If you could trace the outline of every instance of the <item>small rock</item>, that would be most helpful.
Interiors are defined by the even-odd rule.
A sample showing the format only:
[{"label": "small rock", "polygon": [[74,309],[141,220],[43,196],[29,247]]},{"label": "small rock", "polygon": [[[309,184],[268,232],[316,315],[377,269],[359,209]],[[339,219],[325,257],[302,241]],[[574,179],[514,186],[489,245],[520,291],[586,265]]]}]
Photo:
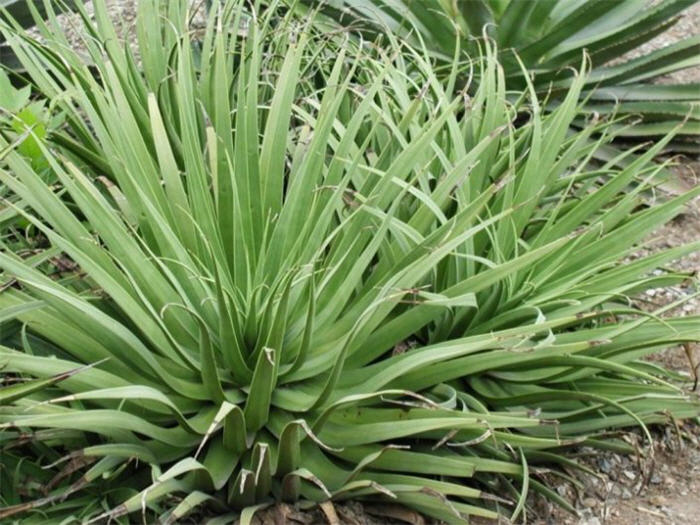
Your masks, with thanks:
[{"label": "small rock", "polygon": [[609,473],[611,470],[613,466],[611,462],[605,458],[601,458],[599,461],[599,467],[601,471],[605,473]]},{"label": "small rock", "polygon": [[579,521],[579,525],[601,525],[599,518],[595,517],[590,517]]},{"label": "small rock", "polygon": [[597,506],[599,501],[594,498],[586,498],[584,499],[583,499],[582,503],[585,507],[592,508]]},{"label": "small rock", "polygon": [[627,478],[631,480],[635,478],[635,476],[633,472],[629,470],[624,470],[623,473]]},{"label": "small rock", "polygon": [[660,507],[661,507],[667,504],[667,499],[660,495],[656,495],[649,498],[649,502],[653,505]]}]

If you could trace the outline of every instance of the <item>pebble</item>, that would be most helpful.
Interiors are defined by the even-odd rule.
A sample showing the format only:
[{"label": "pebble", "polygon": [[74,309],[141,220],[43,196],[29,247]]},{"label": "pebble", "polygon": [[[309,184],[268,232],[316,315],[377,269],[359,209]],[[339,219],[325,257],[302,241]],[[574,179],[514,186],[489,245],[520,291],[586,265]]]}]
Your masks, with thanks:
[{"label": "pebble", "polygon": [[596,507],[598,504],[598,500],[594,498],[585,498],[582,502],[584,506],[589,508]]},{"label": "pebble", "polygon": [[666,498],[660,495],[656,495],[649,498],[649,502],[652,504],[656,506],[661,507],[667,504],[667,502]]}]

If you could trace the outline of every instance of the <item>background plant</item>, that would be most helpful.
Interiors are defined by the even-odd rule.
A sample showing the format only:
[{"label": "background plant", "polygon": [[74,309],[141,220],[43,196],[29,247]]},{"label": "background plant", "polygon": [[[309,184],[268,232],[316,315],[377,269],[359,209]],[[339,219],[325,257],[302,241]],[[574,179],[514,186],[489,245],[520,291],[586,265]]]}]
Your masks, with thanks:
[{"label": "background plant", "polygon": [[[520,62],[524,65],[540,98],[556,105],[573,81],[572,68],[577,69],[584,49],[588,54],[593,67],[585,82],[582,95],[586,100],[584,111],[603,115],[622,115],[642,122],[619,130],[619,137],[644,139],[662,136],[675,129],[680,136],[669,146],[677,150],[698,152],[697,139],[700,129],[700,85],[696,83],[661,85],[648,83],[653,79],[677,70],[700,65],[700,36],[695,35],[657,50],[626,60],[623,56],[671,28],[678,20],[678,14],[698,0],[664,0],[652,3],[634,0],[439,0],[432,2],[405,0],[328,0],[322,3],[325,13],[342,24],[361,30],[373,38],[389,30],[419,45],[423,45],[435,56],[446,62],[462,52],[472,56],[478,53],[481,36],[486,35],[497,43],[508,88],[523,89],[527,83]],[[316,9],[318,2],[301,1]]]},{"label": "background plant", "polygon": [[[0,71],[0,133],[5,139],[7,146],[0,150],[0,163],[7,153],[14,150],[32,164],[33,169],[42,176],[47,184],[56,184],[38,142],[44,140],[47,133],[61,125],[60,114],[52,115],[44,100],[31,98],[31,86],[27,85],[20,88],[13,86],[8,75],[4,71]],[[58,251],[46,250],[45,240],[19,212],[24,206],[24,202],[4,184],[0,186],[0,249],[13,252],[24,256],[29,255],[34,256],[34,265],[58,255]]]},{"label": "background plant", "polygon": [[[659,318],[671,305],[649,316],[632,307],[629,297],[645,289],[683,282],[689,277],[662,269],[666,263],[698,248],[699,243],[625,261],[649,231],[676,215],[700,189],[649,207],[640,196],[654,187],[660,167],[649,161],[672,139],[667,137],[621,170],[614,161],[593,170],[589,158],[608,137],[608,124],[594,122],[570,134],[587,76],[583,65],[558,108],[543,113],[532,85],[513,105],[506,96],[506,77],[492,49],[471,63],[455,61],[447,75],[437,75],[431,56],[389,36],[392,45],[383,49],[327,32],[276,8],[248,10],[237,0],[215,5],[203,35],[190,32],[185,2],[140,2],[138,59],[117,37],[99,0],[93,25],[82,6],[90,64],[68,48],[53,15],[42,25],[43,44],[6,25],[1,29],[36,87],[65,117],[65,126],[43,137],[29,130],[58,184],[47,184],[44,174],[4,137],[0,179],[31,211],[17,210],[74,271],[52,276],[45,260],[6,251],[0,254],[3,373],[41,381],[82,367],[80,373],[4,403],[0,410],[3,517],[35,522],[73,517],[97,521],[139,512],[171,523],[201,505],[227,523],[240,509],[245,523],[256,510],[281,499],[311,504],[329,498],[391,499],[451,523],[463,523],[469,515],[519,517],[531,490],[572,509],[545,481],[551,475],[575,482],[560,467],[586,470],[566,454],[579,444],[630,452],[630,446],[605,432],[618,427],[647,425],[697,415],[700,403],[674,384],[679,377],[639,358],[664,347],[700,339],[699,318]],[[453,87],[470,67],[479,69],[480,84],[472,95]],[[513,124],[527,110],[528,122]]]}]

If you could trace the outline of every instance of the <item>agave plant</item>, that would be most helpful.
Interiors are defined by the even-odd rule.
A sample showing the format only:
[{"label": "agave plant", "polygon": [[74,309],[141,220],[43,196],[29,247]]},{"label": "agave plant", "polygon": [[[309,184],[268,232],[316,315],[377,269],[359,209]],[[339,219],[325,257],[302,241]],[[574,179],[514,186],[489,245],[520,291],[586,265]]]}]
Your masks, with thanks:
[{"label": "agave plant", "polygon": [[[625,451],[634,449],[606,432],[636,425],[651,439],[646,425],[699,414],[700,403],[676,385],[678,376],[640,358],[659,349],[700,339],[699,318],[660,318],[635,309],[628,298],[647,288],[682,282],[689,277],[662,269],[666,263],[700,247],[699,243],[620,263],[649,232],[678,213],[700,189],[651,207],[639,206],[661,167],[649,162],[670,136],[621,170],[613,162],[592,170],[589,157],[604,140],[606,124],[592,122],[574,135],[568,131],[587,80],[584,63],[561,104],[552,113],[541,112],[532,85],[518,103],[532,109],[528,124],[512,126],[522,109],[506,101],[506,78],[491,48],[471,64],[455,61],[447,77],[437,75],[428,55],[392,38],[390,49],[364,45],[272,7],[248,9],[242,0],[214,4],[204,33],[190,32],[186,2],[139,2],[138,59],[118,39],[99,0],[94,26],[82,7],[90,63],[67,48],[51,14],[41,43],[9,25],[1,28],[35,85],[66,116],[66,127],[37,141],[58,184],[49,185],[21,152],[9,150],[0,169],[0,179],[28,208],[19,211],[45,238],[45,243],[79,270],[55,277],[43,261],[1,252],[0,319],[7,334],[0,356],[4,372],[40,381],[90,364],[78,374],[0,406],[0,444],[3,448],[0,518],[30,523],[79,519],[92,523],[142,512],[144,521],[172,523],[195,509],[218,516],[209,523],[248,522],[257,510],[281,500],[309,505],[329,499],[393,500],[450,523],[465,523],[469,516],[516,519],[525,512],[530,491],[574,509],[545,483],[549,475],[572,479],[561,468],[588,470],[566,454],[580,444]],[[478,67],[481,81],[473,96],[453,96],[455,81],[469,67]]]},{"label": "agave plant", "polygon": [[[698,0],[664,0],[654,3],[634,0],[439,0],[432,2],[408,0],[329,0],[323,3],[325,13],[335,20],[371,35],[392,31],[417,44],[426,46],[434,56],[445,61],[463,52],[475,55],[483,34],[498,43],[508,87],[523,89],[527,81],[523,72],[524,65],[540,97],[550,97],[554,105],[573,82],[572,67],[577,69],[584,49],[590,58],[593,69],[587,77],[582,94],[589,103],[584,107],[588,113],[613,114],[643,119],[641,124],[620,129],[619,137],[640,138],[665,135],[678,127],[679,139],[671,145],[678,150],[697,151],[697,138],[700,133],[700,84],[653,85],[647,81],[677,70],[700,65],[700,36],[696,35],[632,59],[624,59],[625,55],[672,27],[678,20],[679,13]],[[302,4],[316,8],[319,2],[302,0]]]}]

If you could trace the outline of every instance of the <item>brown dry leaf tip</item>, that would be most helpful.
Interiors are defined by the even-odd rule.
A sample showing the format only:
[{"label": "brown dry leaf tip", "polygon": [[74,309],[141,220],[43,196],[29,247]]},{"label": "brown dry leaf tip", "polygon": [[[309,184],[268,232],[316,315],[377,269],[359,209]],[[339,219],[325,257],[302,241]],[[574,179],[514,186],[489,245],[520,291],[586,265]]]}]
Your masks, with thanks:
[{"label": "brown dry leaf tip", "polygon": [[[676,437],[678,445],[680,451],[683,451],[685,447],[683,440],[682,433],[679,423],[677,419],[673,417],[672,413],[666,409],[665,414],[671,423],[676,432]],[[653,457],[652,460],[653,462]]]},{"label": "brown dry leaf tip", "polygon": [[115,519],[125,515],[129,513],[129,512],[126,506],[122,504],[116,507],[112,510],[104,513],[88,521],[86,525],[89,525],[99,523],[110,523]]},{"label": "brown dry leaf tip", "polygon": [[458,430],[454,429],[452,430],[451,430],[432,447],[431,450],[435,450],[441,447],[442,446],[455,436],[458,432]]},{"label": "brown dry leaf tip", "polygon": [[337,514],[335,507],[331,501],[323,501],[319,505],[325,516],[329,525],[342,525]]},{"label": "brown dry leaf tip", "polygon": [[463,94],[463,101],[465,110],[468,110],[472,108],[472,100],[470,96],[468,95],[466,91],[464,91]]},{"label": "brown dry leaf tip", "polygon": [[13,277],[7,281],[1,284],[0,285],[0,293],[6,290],[15,285],[19,285],[19,283],[17,279]]},{"label": "brown dry leaf tip", "polygon": [[256,485],[258,484],[260,475],[263,467],[265,458],[269,453],[269,445],[264,443],[260,443],[261,450],[260,457],[255,473],[255,481]]},{"label": "brown dry leaf tip", "polygon": [[467,519],[467,516],[461,513],[447,497],[443,494],[431,488],[427,487],[422,487],[419,492],[429,495],[438,499],[455,514],[458,518],[463,519]]},{"label": "brown dry leaf tip", "polygon": [[345,189],[342,197],[343,201],[348,207],[355,208],[359,207],[362,203],[353,196],[358,193],[353,190]]},{"label": "brown dry leaf tip", "polygon": [[328,445],[322,442],[319,437],[315,434],[311,428],[305,420],[297,420],[296,422],[300,425],[306,434],[312,441],[325,450],[330,451],[336,452],[340,452],[344,450],[344,448],[335,448]]},{"label": "brown dry leaf tip", "polygon": [[684,343],[680,346],[682,346],[689,363],[691,372],[693,379],[693,387],[691,391],[693,392],[697,391],[699,379],[699,373],[700,364],[696,363],[693,350],[691,347],[690,343]]},{"label": "brown dry leaf tip", "polygon": [[418,94],[417,99],[420,100],[425,96],[429,88],[429,86],[426,82],[421,88],[421,89]]},{"label": "brown dry leaf tip", "polygon": [[474,439],[461,442],[448,442],[447,445],[449,447],[464,447],[476,445],[486,441],[489,437],[494,436],[493,429],[489,428],[482,434]]},{"label": "brown dry leaf tip", "polygon": [[305,479],[315,484],[318,488],[322,490],[322,491],[329,500],[332,498],[332,495],[328,489],[322,481],[317,476],[310,472],[309,472]]},{"label": "brown dry leaf tip", "polygon": [[53,501],[57,498],[53,497],[49,497],[47,498],[43,498],[29,502],[15,505],[7,507],[0,509],[0,520],[3,520],[17,514],[25,512],[32,509],[37,508]]},{"label": "brown dry leaf tip", "polygon": [[98,458],[81,455],[79,455],[69,460],[69,461],[65,467],[60,471],[42,488],[42,492],[46,495],[61,481],[75,472],[84,466],[88,465],[95,462]]},{"label": "brown dry leaf tip", "polygon": [[85,487],[90,484],[90,480],[85,476],[83,476],[75,482],[71,484],[65,492],[60,495],[58,501],[62,502],[68,499],[69,496]]},{"label": "brown dry leaf tip", "polygon": [[515,177],[512,171],[512,170],[505,175],[501,178],[495,182],[494,186],[496,191],[499,191],[509,184],[509,183],[515,179]]},{"label": "brown dry leaf tip", "polygon": [[486,500],[493,501],[507,505],[514,505],[515,503],[513,500],[485,492],[479,492],[478,498]]},{"label": "brown dry leaf tip", "polygon": [[371,481],[369,485],[372,489],[393,499],[397,499],[397,495],[393,492],[382,485],[374,481]]},{"label": "brown dry leaf tip", "polygon": [[419,401],[418,403],[407,401],[389,399],[385,395],[381,395],[380,398],[383,402],[411,407],[433,409],[437,410],[442,408],[439,404],[426,397],[414,392],[408,391],[401,391],[400,394],[406,396],[411,397]]}]

